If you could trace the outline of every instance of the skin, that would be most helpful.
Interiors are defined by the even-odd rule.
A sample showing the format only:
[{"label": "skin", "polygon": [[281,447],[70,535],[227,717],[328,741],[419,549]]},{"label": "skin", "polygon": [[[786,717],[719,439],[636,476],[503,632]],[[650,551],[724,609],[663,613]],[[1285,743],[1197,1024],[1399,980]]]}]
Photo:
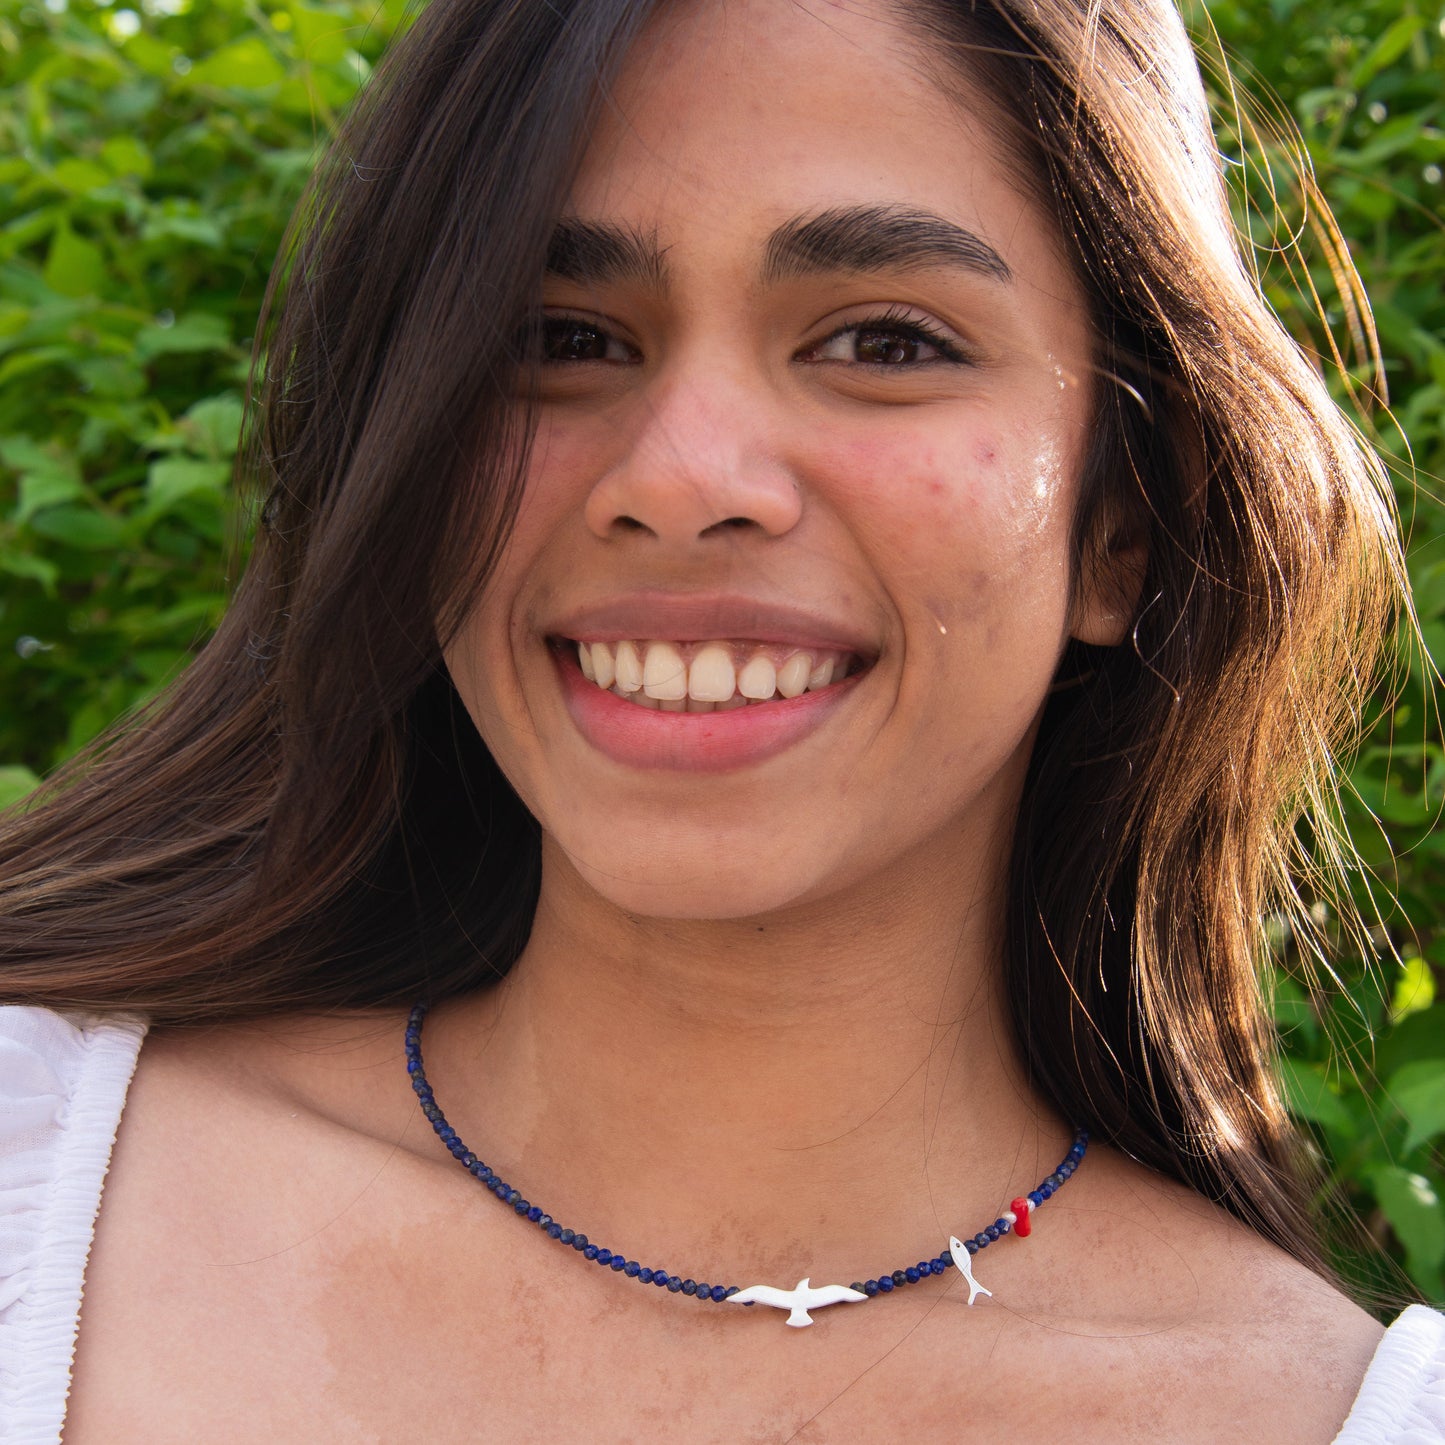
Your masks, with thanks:
[{"label": "skin", "polygon": [[[735,1283],[849,1282],[974,1232],[1056,1165],[1071,1133],[1021,1077],[997,990],[1001,866],[1038,713],[1068,637],[1117,641],[1136,558],[1119,547],[1114,575],[1073,579],[1068,541],[1090,401],[1090,329],[1048,220],[1016,190],[987,122],[926,81],[908,40],[877,6],[715,0],[667,10],[626,67],[570,197],[569,215],[657,236],[670,283],[551,281],[549,315],[589,320],[605,337],[601,360],[545,366],[540,427],[521,517],[499,575],[447,654],[470,713],[546,831],[543,897],[525,956],[501,986],[438,1006],[425,1027],[428,1076],[462,1137],[560,1219],[645,1258]],[[67,1441],[631,1439],[778,1440],[1001,1440],[1044,1429],[1078,1440],[1330,1440],[1352,1401],[1380,1328],[1328,1287],[1203,1200],[1096,1146],[1026,1241],[1008,1240],[976,1265],[994,1296],[970,1311],[953,1272],[881,1301],[823,1311],[810,1331],[677,1299],[587,1267],[497,1206],[447,1157],[419,1116],[400,1064],[401,1017],[275,1020],[147,1041],[121,1129],[89,1273]],[[779,756],[719,776],[623,768],[592,749],[568,717],[548,640],[554,620],[618,589],[739,593],[820,611],[863,640],[870,668],[824,723]],[[1007,284],[954,265],[762,279],[767,237],[790,217],[841,204],[924,208],[980,236],[1007,261]],[[867,366],[849,327],[884,315],[935,330],[970,357]]]}]

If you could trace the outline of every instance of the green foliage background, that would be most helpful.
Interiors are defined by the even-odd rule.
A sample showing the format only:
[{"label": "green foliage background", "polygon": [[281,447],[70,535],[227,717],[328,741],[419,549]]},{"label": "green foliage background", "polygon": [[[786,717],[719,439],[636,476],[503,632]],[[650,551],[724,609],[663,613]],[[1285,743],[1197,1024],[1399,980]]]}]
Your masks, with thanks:
[{"label": "green foliage background", "polygon": [[[136,10],[84,0],[0,1],[0,805],[15,800],[108,723],[158,689],[210,633],[227,594],[226,539],[235,517],[229,487],[253,327],[268,268],[320,141],[405,17],[402,0],[149,0]],[[1437,0],[1188,0],[1185,11],[1203,46],[1243,231],[1274,307],[1304,345],[1339,362],[1333,381],[1391,463],[1408,536],[1417,604],[1429,653],[1445,665],[1445,115],[1445,20]],[[1368,740],[1352,772],[1346,823],[1368,867],[1356,880],[1377,919],[1368,959],[1341,936],[1333,990],[1314,989],[1291,938],[1281,929],[1275,988],[1291,1102],[1313,1129],[1340,1191],[1421,1293],[1445,1305],[1445,991],[1445,833],[1432,828],[1445,790],[1445,754],[1429,660],[1402,642],[1402,687],[1378,701]],[[1366,326],[1332,263],[1333,242],[1300,174],[1315,177],[1369,286],[1390,406],[1379,397]],[[1400,1277],[1342,1241],[1341,1267],[1368,1287],[1397,1290]],[[1232,81],[1216,62],[1213,31],[1231,58]]]}]

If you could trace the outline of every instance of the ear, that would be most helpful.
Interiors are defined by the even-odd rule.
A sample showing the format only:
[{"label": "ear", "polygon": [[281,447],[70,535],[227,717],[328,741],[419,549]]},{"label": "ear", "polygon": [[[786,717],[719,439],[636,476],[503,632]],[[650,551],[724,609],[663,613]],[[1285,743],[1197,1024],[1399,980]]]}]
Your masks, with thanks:
[{"label": "ear", "polygon": [[1111,535],[1102,544],[1089,545],[1082,560],[1078,587],[1070,619],[1070,634],[1076,641],[1099,647],[1119,646],[1128,635],[1138,607],[1147,561],[1147,549],[1141,537],[1131,533],[1118,532]]}]

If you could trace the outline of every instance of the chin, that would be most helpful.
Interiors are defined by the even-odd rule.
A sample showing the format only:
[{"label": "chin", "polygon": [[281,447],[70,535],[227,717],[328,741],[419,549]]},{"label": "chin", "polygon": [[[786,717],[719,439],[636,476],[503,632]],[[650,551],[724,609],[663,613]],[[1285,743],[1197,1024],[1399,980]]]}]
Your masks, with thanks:
[{"label": "chin", "polygon": [[700,839],[696,847],[660,847],[654,838],[631,850],[615,839],[600,854],[568,851],[568,863],[583,885],[617,910],[637,916],[692,921],[730,921],[772,914],[825,898],[832,890],[828,885],[833,867],[807,867],[794,846],[783,856],[754,852],[723,862],[720,855],[727,851],[718,838]]}]

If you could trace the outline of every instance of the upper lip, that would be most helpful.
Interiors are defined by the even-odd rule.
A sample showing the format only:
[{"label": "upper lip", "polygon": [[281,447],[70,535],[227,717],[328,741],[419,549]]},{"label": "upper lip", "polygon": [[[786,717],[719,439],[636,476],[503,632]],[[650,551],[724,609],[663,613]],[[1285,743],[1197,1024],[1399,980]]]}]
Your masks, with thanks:
[{"label": "upper lip", "polygon": [[876,656],[877,647],[860,628],[796,605],[733,594],[679,594],[660,591],[639,590],[582,605],[549,619],[543,629],[547,635],[581,641],[662,640],[680,642],[735,640],[850,652],[868,660]]}]

